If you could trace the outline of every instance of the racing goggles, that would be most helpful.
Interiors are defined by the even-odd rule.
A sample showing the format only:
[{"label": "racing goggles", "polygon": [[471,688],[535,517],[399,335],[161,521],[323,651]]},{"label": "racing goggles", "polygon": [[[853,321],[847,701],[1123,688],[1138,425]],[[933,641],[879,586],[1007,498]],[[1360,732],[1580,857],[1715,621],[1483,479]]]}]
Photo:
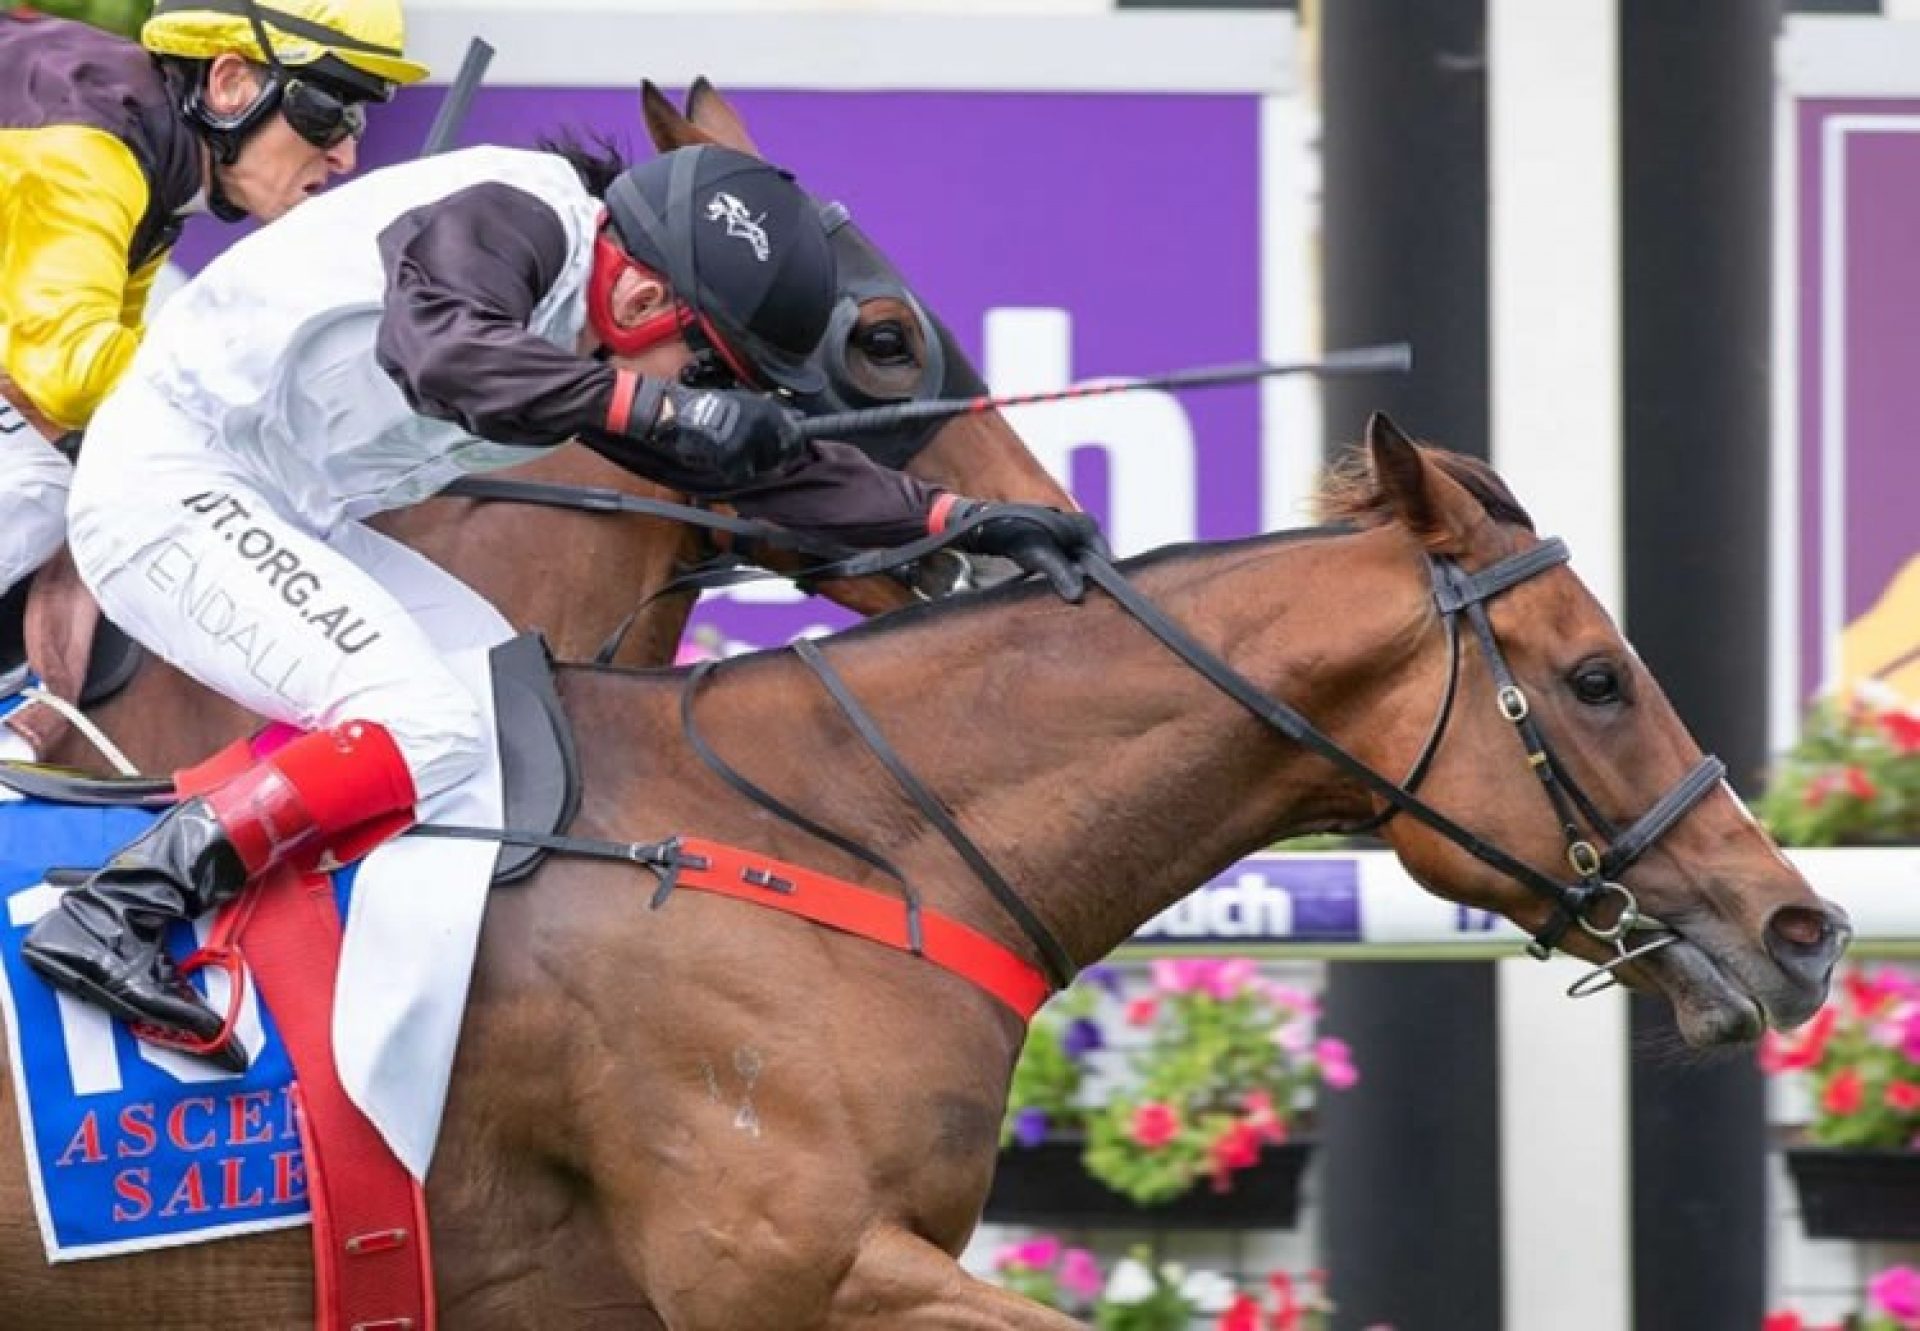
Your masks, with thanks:
[{"label": "racing goggles", "polygon": [[281,80],[280,110],[290,127],[304,140],[316,148],[332,149],[349,139],[359,140],[364,133],[366,124],[365,106],[361,100],[344,97],[316,81],[289,74]]}]

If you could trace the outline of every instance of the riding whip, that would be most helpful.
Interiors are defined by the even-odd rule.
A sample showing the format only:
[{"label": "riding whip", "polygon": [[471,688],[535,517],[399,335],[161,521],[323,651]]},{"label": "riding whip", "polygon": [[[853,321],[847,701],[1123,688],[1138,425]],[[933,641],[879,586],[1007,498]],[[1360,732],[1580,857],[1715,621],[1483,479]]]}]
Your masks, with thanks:
[{"label": "riding whip", "polygon": [[441,103],[419,156],[428,157],[444,152],[451,147],[465,118],[473,97],[496,50],[482,38],[475,37],[470,40],[460,68]]},{"label": "riding whip", "polygon": [[1221,386],[1289,375],[1325,376],[1405,372],[1412,368],[1412,347],[1406,342],[1336,350],[1317,360],[1288,362],[1244,362],[1191,369],[1151,378],[1106,378],[1090,380],[1057,389],[1009,395],[912,401],[808,418],[797,423],[801,436],[808,439],[837,438],[896,429],[903,424],[984,412],[997,409],[1137,391]]}]

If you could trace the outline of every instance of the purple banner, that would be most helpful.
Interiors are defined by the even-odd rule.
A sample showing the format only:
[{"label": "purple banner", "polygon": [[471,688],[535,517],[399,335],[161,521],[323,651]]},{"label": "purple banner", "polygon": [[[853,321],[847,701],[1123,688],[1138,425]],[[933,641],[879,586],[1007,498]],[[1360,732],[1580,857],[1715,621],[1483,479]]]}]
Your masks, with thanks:
[{"label": "purple banner", "polygon": [[1920,523],[1913,518],[1920,468],[1912,431],[1920,413],[1920,228],[1920,100],[1805,100],[1798,105],[1798,344],[1799,670],[1802,697],[1826,685],[1878,677],[1920,702]]},{"label": "purple banner", "polygon": [[1363,941],[1359,865],[1354,859],[1291,859],[1263,856],[1242,861],[1144,926],[1134,937],[1135,944],[1162,946],[1174,944],[1204,948],[1234,948],[1259,943],[1354,943]]},{"label": "purple banner", "polygon": [[[763,150],[820,195],[847,203],[864,230],[890,253],[1000,391],[1052,386],[1089,376],[1154,374],[1181,367],[1256,358],[1260,353],[1259,103],[1249,95],[729,92]],[[1171,396],[1147,394],[1029,410],[1015,422],[1034,450],[1108,526],[1117,547],[1125,552],[1177,540],[1239,536],[1259,529],[1261,519],[1260,398],[1254,388]],[[645,153],[635,89],[501,88],[480,91],[460,141],[526,145],[564,125],[603,132]],[[846,622],[836,608],[743,593],[705,602],[696,618],[706,639],[766,646],[813,627]],[[361,157],[369,169],[416,153],[443,92],[436,88],[408,91],[376,116]],[[202,221],[190,227],[179,256],[192,268],[237,232]]]}]

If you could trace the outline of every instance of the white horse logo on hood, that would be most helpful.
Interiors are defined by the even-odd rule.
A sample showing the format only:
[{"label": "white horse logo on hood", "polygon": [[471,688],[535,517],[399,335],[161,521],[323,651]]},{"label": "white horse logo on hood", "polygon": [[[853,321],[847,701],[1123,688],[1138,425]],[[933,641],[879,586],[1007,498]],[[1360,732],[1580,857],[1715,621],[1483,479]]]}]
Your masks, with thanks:
[{"label": "white horse logo on hood", "polygon": [[746,240],[751,247],[757,260],[764,263],[770,258],[770,239],[762,223],[764,214],[759,218],[754,217],[743,202],[728,192],[718,191],[709,200],[705,214],[710,221],[724,222],[728,236]]}]

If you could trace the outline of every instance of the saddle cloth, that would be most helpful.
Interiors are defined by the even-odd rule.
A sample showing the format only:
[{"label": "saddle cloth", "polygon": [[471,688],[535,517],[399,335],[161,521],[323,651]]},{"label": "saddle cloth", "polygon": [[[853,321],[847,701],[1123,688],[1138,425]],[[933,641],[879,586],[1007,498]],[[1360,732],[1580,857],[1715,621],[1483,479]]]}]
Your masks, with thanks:
[{"label": "saddle cloth", "polygon": [[[301,1224],[308,1219],[304,1168],[287,1090],[292,1071],[269,1014],[248,985],[237,1032],[254,1057],[249,1072],[235,1077],[188,1056],[146,1045],[96,1009],[50,990],[20,959],[20,944],[29,926],[59,899],[48,871],[97,866],[146,826],[153,814],[131,808],[82,808],[18,799],[0,802],[0,1003],[5,1006],[12,1074],[41,1230],[50,1261],[103,1256]],[[335,1059],[348,1094],[415,1178],[424,1178],[436,1140],[497,847],[484,842],[401,838],[335,878],[345,932],[333,1023]],[[497,747],[480,778],[421,806],[421,821],[501,827],[504,803]],[[492,722],[486,651],[446,658],[487,709]],[[213,921],[178,927],[171,941],[176,958],[194,951]],[[225,1010],[227,978],[211,967],[198,977],[215,1009]]]}]

